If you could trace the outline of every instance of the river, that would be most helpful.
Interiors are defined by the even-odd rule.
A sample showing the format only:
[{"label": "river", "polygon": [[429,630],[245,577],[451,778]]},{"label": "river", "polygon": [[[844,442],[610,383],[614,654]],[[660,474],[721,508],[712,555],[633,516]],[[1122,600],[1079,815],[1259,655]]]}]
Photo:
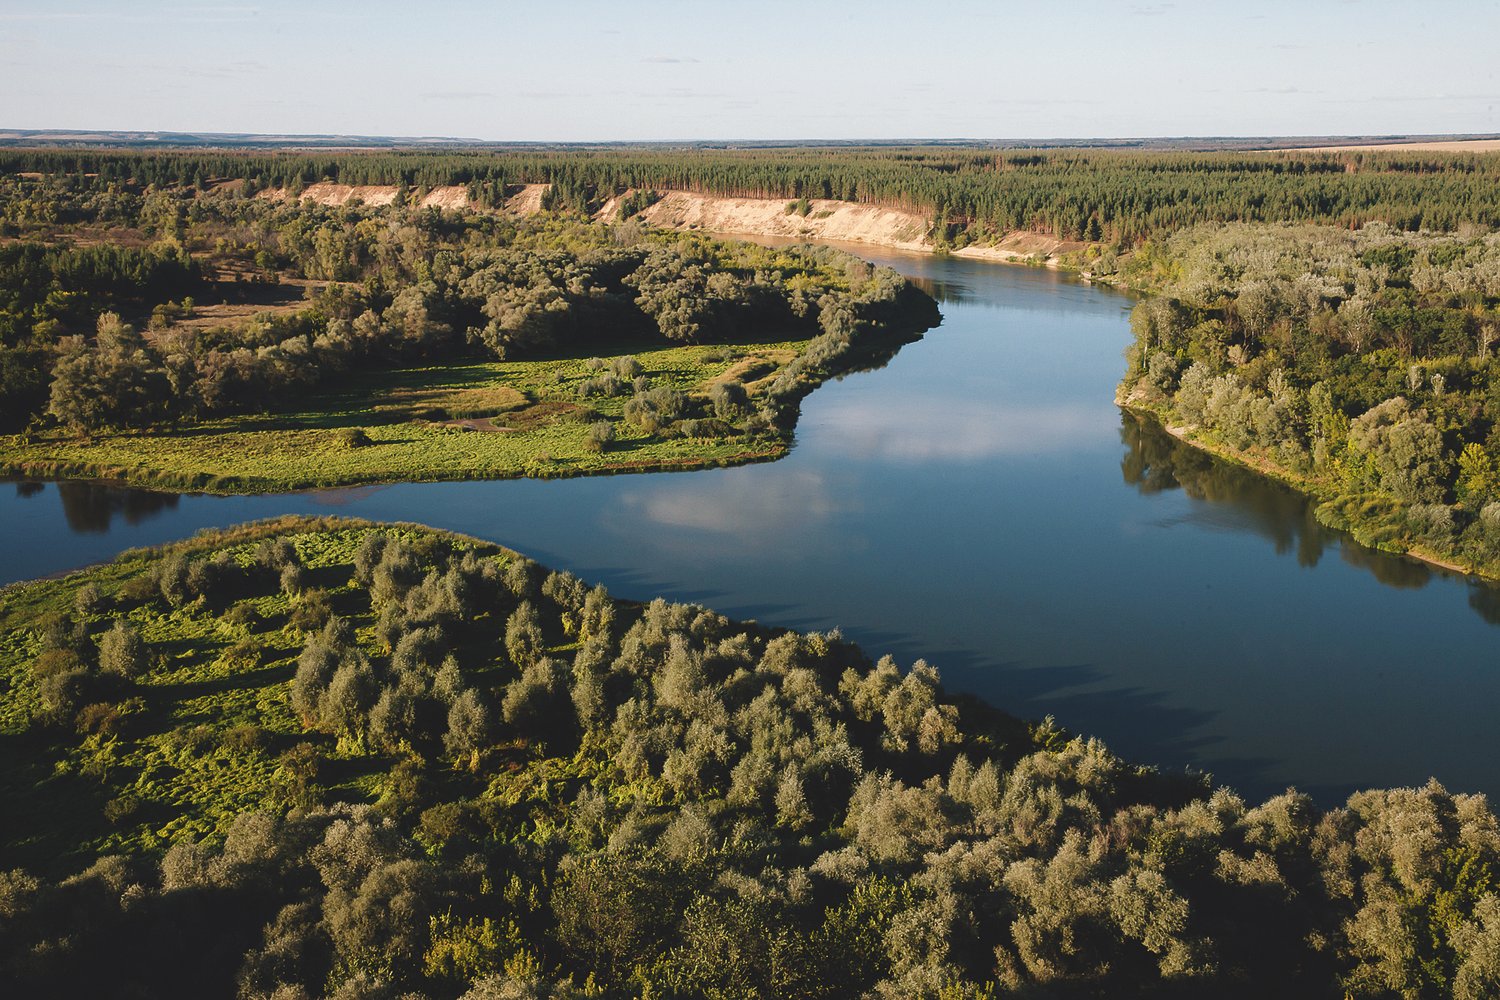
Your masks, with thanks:
[{"label": "river", "polygon": [[1456,576],[1366,549],[1315,525],[1307,503],[1286,489],[1190,451],[1111,405],[1128,338],[1128,297],[1040,269],[859,249],[919,280],[941,303],[944,322],[882,369],[828,383],[805,401],[794,450],[782,461],[736,469],[551,481],[415,484],[244,498],[162,494],[83,483],[15,483],[0,490],[0,583],[54,573],[206,528],[289,512],[417,521],[492,539],[633,598],[663,597],[706,604],[726,614],[801,629],[839,629],[873,653],[934,662],[947,683],[1026,717],[1052,715],[1066,729],[1099,737],[1125,758],[1172,768],[1197,767],[1255,799],[1295,785],[1331,805],[1356,787],[1415,784],[1434,776],[1454,790],[1500,793],[1499,671],[1495,662],[1497,593]]}]

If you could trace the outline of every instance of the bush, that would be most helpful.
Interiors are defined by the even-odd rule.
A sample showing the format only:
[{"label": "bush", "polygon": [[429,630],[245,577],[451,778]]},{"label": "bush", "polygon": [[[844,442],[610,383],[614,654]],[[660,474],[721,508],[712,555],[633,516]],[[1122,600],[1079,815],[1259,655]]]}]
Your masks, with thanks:
[{"label": "bush", "polygon": [[263,752],[269,745],[270,739],[266,730],[256,725],[245,723],[231,727],[223,733],[222,743],[225,748],[238,753]]},{"label": "bush", "polygon": [[107,604],[99,587],[92,583],[86,583],[76,592],[74,604],[75,612],[82,618],[89,618],[103,610]]},{"label": "bush", "polygon": [[625,403],[624,414],[625,420],[648,433],[654,433],[662,424],[661,414],[653,404],[643,396],[638,396]]},{"label": "bush", "polygon": [[347,427],[339,429],[336,433],[336,441],[342,447],[348,449],[355,449],[370,446],[375,443],[363,427]]},{"label": "bush", "polygon": [[122,619],[117,619],[111,628],[102,635],[99,641],[99,664],[101,671],[129,678],[137,676],[145,671],[147,663],[145,645],[137,632]]},{"label": "bush", "polygon": [[626,384],[612,373],[606,373],[583,381],[578,388],[579,397],[585,399],[597,396],[612,397],[623,394],[626,390]]},{"label": "bush", "polygon": [[743,385],[738,380],[730,380],[717,383],[710,389],[709,396],[716,416],[723,420],[735,420],[749,411],[749,402],[748,395]]},{"label": "bush", "polygon": [[595,452],[602,452],[615,437],[615,429],[612,423],[603,420],[592,423],[588,428],[585,440],[585,447],[589,450]]}]

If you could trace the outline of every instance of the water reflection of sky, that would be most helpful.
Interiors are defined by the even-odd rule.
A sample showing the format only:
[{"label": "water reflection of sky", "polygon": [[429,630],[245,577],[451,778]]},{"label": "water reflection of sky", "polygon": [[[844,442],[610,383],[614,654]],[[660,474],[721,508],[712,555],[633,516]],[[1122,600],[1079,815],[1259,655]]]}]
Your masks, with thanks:
[{"label": "water reflection of sky", "polygon": [[1078,404],[1021,406],[998,400],[958,400],[934,396],[914,398],[908,395],[895,400],[847,400],[821,412],[821,432],[830,436],[851,457],[906,463],[976,462],[1006,456],[1043,454],[1098,439],[1101,423],[1116,412],[1113,406]]},{"label": "water reflection of sky", "polygon": [[41,575],[216,525],[290,512],[418,521],[490,538],[638,599],[661,594],[791,628],[842,628],[871,652],[932,660],[951,683],[1026,716],[1054,715],[1074,731],[1096,734],[1130,759],[1205,768],[1258,796],[1295,783],[1331,798],[1356,785],[1417,784],[1433,773],[1456,788],[1500,792],[1500,733],[1489,723],[1500,696],[1500,672],[1491,671],[1498,593],[1356,545],[1318,525],[1299,496],[1233,467],[1218,464],[1121,415],[1110,404],[1128,334],[1125,299],[1044,271],[883,253],[944,297],[944,323],[883,368],[830,383],[807,399],[792,455],[780,462],[727,470],[573,480],[399,485],[270,497],[182,497],[71,484],[0,491],[3,580]]}]

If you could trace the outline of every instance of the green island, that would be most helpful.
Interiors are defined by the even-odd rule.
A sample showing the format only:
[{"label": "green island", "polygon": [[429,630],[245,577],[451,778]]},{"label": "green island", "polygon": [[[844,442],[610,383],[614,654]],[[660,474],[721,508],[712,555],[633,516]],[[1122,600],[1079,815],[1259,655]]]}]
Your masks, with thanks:
[{"label": "green island", "polygon": [[1441,787],[1363,792],[1327,811],[1294,791],[1254,805],[1202,781],[1127,765],[1098,744],[945,693],[932,666],[871,659],[836,635],[773,630],[663,600],[637,605],[490,544],[416,526],[286,517],[123,555],[105,566],[0,591],[0,789],[0,967],[21,995],[444,997],[1245,996],[1325,994],[1490,996],[1500,985],[1500,825],[1482,796],[1451,795]]}]

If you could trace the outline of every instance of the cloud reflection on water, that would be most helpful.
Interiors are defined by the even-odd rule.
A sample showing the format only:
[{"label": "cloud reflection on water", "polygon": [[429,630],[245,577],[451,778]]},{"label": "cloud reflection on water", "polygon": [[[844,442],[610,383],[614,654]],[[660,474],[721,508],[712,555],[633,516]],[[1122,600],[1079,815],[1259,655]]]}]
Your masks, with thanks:
[{"label": "cloud reflection on water", "polygon": [[818,413],[817,436],[837,441],[842,450],[856,457],[901,462],[976,462],[1002,456],[1037,455],[1108,439],[1100,428],[1108,425],[1113,406],[1090,403],[1027,405],[1010,401],[943,398],[904,398],[897,400],[848,399]]},{"label": "cloud reflection on water", "polygon": [[606,526],[623,533],[634,533],[642,521],[673,530],[667,534],[653,533],[652,544],[662,549],[704,551],[704,535],[713,536],[716,551],[747,551],[762,559],[770,552],[810,554],[831,549],[850,552],[850,537],[824,530],[830,522],[864,509],[859,490],[835,484],[827,473],[814,469],[787,469],[784,474],[768,475],[763,467],[756,476],[755,470],[735,470],[703,478],[672,477],[623,491],[618,499],[619,513],[603,515]]}]

